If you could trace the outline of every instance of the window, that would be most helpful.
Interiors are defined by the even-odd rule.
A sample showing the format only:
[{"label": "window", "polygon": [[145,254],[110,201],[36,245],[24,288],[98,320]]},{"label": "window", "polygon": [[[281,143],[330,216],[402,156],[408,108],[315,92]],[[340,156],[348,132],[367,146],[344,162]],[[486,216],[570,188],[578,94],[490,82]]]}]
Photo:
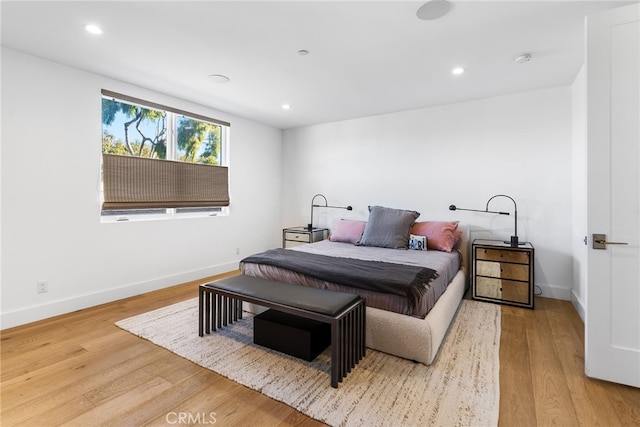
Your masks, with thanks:
[{"label": "window", "polygon": [[103,90],[102,107],[102,216],[126,220],[132,216],[151,215],[189,215],[198,214],[217,215],[226,213],[229,204],[228,187],[228,170],[226,166],[226,149],[228,141],[228,123],[108,91]]}]

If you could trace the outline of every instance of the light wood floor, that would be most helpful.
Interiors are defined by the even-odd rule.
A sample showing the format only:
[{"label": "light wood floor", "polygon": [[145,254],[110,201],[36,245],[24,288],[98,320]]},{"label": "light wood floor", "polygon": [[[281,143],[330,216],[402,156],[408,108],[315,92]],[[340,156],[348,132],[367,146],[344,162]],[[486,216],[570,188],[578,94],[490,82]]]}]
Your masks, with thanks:
[{"label": "light wood floor", "polygon": [[[203,425],[222,425],[312,426],[321,424],[284,405],[222,377],[116,327],[115,321],[197,296],[197,281],[2,331],[1,337],[1,403],[0,422],[1,426],[106,425],[194,425],[197,420]],[[583,323],[569,302],[538,297],[535,310],[503,307],[500,359],[500,426],[566,425],[640,426],[640,390],[586,378],[584,374],[584,344]]]}]

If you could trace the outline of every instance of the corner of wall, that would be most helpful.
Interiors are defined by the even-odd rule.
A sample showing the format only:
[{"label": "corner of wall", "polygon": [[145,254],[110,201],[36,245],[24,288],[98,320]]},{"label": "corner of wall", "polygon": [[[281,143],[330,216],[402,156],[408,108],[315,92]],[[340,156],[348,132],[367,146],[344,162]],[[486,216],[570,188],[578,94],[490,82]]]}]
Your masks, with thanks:
[{"label": "corner of wall", "polygon": [[586,314],[584,306],[582,302],[578,297],[576,293],[572,289],[571,294],[571,302],[574,307],[578,313],[583,322],[585,322],[585,318]]},{"label": "corner of wall", "polygon": [[572,299],[573,290],[569,288],[551,285],[552,284],[547,284],[543,285],[534,285],[538,288],[540,288],[541,292],[540,294],[536,294],[536,296],[555,299],[566,300],[568,301]]}]

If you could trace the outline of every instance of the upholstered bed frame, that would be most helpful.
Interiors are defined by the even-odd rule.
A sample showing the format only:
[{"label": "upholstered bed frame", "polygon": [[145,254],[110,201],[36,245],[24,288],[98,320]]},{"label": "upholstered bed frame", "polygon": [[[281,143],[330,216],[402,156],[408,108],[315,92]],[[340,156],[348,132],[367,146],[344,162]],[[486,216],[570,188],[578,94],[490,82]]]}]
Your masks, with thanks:
[{"label": "upholstered bed frame", "polygon": [[462,232],[459,248],[463,256],[462,267],[449,285],[447,289],[424,319],[404,315],[367,306],[366,315],[367,326],[366,343],[367,347],[404,358],[429,365],[435,360],[438,350],[455,315],[468,286],[469,268],[469,233],[468,228],[460,224],[458,229]]},{"label": "upholstered bed frame", "polygon": [[433,308],[424,319],[417,318],[375,308],[367,307],[366,314],[367,327],[366,340],[366,346],[373,349],[426,364],[431,364],[434,359],[465,292],[466,286],[465,274],[460,271]]}]

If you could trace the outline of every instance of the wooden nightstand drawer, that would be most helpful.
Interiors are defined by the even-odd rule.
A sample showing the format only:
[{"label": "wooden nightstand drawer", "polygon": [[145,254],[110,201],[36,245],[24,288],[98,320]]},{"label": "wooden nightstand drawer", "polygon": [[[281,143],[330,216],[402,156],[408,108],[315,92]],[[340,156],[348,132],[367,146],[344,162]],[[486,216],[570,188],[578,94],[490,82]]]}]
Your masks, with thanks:
[{"label": "wooden nightstand drawer", "polygon": [[282,247],[285,248],[297,246],[304,244],[306,244],[318,242],[327,238],[329,230],[325,228],[314,228],[310,230],[306,227],[292,227],[283,229]]},{"label": "wooden nightstand drawer", "polygon": [[290,241],[294,241],[308,243],[310,242],[310,234],[305,234],[289,232],[285,232],[285,239]]},{"label": "wooden nightstand drawer", "polygon": [[527,282],[529,279],[529,266],[525,264],[514,264],[477,260],[477,268],[476,275],[507,279],[518,280]]},{"label": "wooden nightstand drawer", "polygon": [[480,248],[476,248],[476,259],[480,260],[484,260],[504,262],[520,263],[525,264],[529,264],[529,256],[528,252],[516,251],[504,250],[490,249]]},{"label": "wooden nightstand drawer", "polygon": [[475,296],[525,304],[529,304],[529,286],[527,282],[522,282],[489,278],[483,277],[477,277]]}]

